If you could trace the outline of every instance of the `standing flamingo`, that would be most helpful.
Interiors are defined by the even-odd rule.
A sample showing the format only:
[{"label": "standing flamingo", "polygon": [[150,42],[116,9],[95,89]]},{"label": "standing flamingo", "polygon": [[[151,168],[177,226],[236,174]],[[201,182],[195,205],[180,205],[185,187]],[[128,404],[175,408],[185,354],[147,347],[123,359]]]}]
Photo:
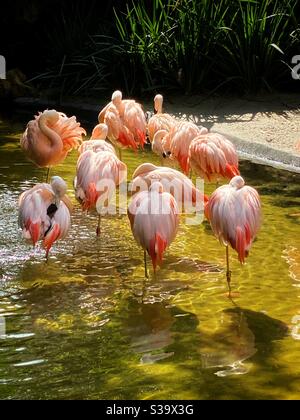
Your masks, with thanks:
[{"label": "standing flamingo", "polygon": [[204,208],[204,204],[208,201],[208,197],[204,195],[197,189],[189,178],[180,172],[172,168],[166,167],[158,167],[150,163],[146,163],[139,166],[133,174],[133,180],[131,186],[131,192],[134,193],[138,191],[136,190],[144,191],[148,190],[155,181],[159,181],[163,185],[164,191],[171,193],[176,200],[179,207],[186,212],[195,208],[195,206],[200,210]]},{"label": "standing flamingo", "polygon": [[119,148],[121,158],[121,148],[131,148],[135,150],[139,147],[143,148],[146,142],[146,118],[141,105],[134,100],[123,100],[121,91],[115,91],[112,96],[112,101],[100,112],[98,117],[99,123],[105,123],[108,127],[108,137],[111,142]]},{"label": "standing flamingo", "polygon": [[205,135],[201,135],[195,138],[192,142],[189,149],[189,162],[191,167],[196,173],[204,179],[210,182],[215,180],[217,181],[221,178],[226,178],[230,179],[240,174],[238,168],[239,165],[237,152],[233,144],[222,135],[215,133],[208,133]]},{"label": "standing flamingo", "polygon": [[70,212],[72,209],[72,204],[66,194],[67,190],[67,186],[62,178],[56,176],[51,179],[51,184],[38,184],[21,195],[19,199],[19,224],[23,231],[23,237],[28,240],[32,240],[34,247],[39,240],[43,240],[43,245],[46,250],[46,258],[48,258],[49,252],[54,242],[58,240],[63,239],[67,236],[71,223]]},{"label": "standing flamingo", "polygon": [[77,175],[75,179],[74,184],[77,199],[81,204],[84,211],[96,209],[99,215],[97,230],[96,229],[97,236],[100,236],[100,231],[102,204],[107,204],[107,205],[116,189],[127,177],[127,166],[119,160],[114,152],[95,148],[90,148],[80,155],[77,164]]},{"label": "standing flamingo", "polygon": [[82,135],[86,135],[85,131],[76,120],[75,116],[69,118],[63,113],[52,110],[47,110],[35,116],[35,120],[30,121],[21,139],[21,147],[29,159],[39,167],[48,167],[47,178],[47,182],[49,177],[50,167],[60,164],[66,157],[69,152],[73,149],[77,149],[82,141]]},{"label": "standing flamingo", "polygon": [[171,158],[177,160],[183,172],[188,176],[190,168],[189,165],[189,149],[191,144],[195,137],[209,133],[205,127],[199,126],[191,122],[186,121],[182,121],[173,126],[169,132],[164,139],[164,147],[167,148],[166,152]]},{"label": "standing flamingo", "polygon": [[245,185],[244,178],[237,176],[230,181],[229,185],[225,185],[217,189],[210,198],[205,210],[206,215],[210,223],[215,236],[226,246],[227,273],[226,274],[229,291],[229,297],[231,293],[231,273],[229,265],[229,245],[237,251],[239,262],[244,263],[254,240],[260,228],[261,222],[261,204],[258,192],[253,188]]},{"label": "standing flamingo", "polygon": [[108,132],[108,128],[106,124],[98,124],[93,130],[90,140],[86,141],[83,142],[79,148],[79,153],[82,154],[86,151],[89,150],[93,150],[94,152],[103,151],[107,151],[116,154],[114,147],[109,143],[106,140]]},{"label": "standing flamingo", "polygon": [[148,134],[151,144],[153,141],[156,133],[161,130],[166,130],[168,133],[172,127],[176,124],[176,119],[169,114],[163,112],[163,96],[159,94],[154,97],[154,115],[149,119],[148,124]]},{"label": "standing flamingo", "polygon": [[128,208],[128,215],[130,222],[133,235],[136,241],[144,250],[145,277],[148,278],[146,254],[147,252],[151,258],[154,271],[156,273],[157,266],[162,264],[164,253],[176,237],[179,224],[178,208],[175,200],[170,194],[163,191],[163,187],[160,182],[156,182],[151,185],[150,190],[141,192],[134,196]]}]

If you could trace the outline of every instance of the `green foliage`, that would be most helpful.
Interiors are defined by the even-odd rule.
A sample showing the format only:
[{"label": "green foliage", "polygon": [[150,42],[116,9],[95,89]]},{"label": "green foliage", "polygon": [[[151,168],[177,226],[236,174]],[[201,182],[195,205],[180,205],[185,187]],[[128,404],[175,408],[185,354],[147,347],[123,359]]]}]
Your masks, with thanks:
[{"label": "green foliage", "polygon": [[[117,87],[131,94],[138,94],[165,89],[191,93],[208,92],[225,89],[242,93],[283,87],[291,80],[289,64],[292,53],[299,53],[299,37],[300,25],[296,17],[300,4],[299,0],[217,0],[153,0],[152,2],[131,0],[122,11],[115,9],[113,25],[86,37],[78,43],[79,49],[64,56],[59,66],[51,65],[49,71],[42,77],[58,87],[63,87],[63,93],[90,93],[102,90],[111,90]],[[65,36],[61,38],[68,45],[72,44],[74,23],[70,29],[64,28]]]}]

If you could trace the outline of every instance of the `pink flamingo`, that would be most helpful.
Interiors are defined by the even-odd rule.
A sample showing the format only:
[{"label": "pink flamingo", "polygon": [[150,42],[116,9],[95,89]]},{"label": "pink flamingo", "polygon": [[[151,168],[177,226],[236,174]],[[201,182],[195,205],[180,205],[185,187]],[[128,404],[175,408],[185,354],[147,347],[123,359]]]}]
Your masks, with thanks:
[{"label": "pink flamingo", "polygon": [[139,147],[143,148],[146,142],[146,118],[141,105],[134,100],[123,100],[121,91],[115,91],[112,96],[112,101],[100,112],[98,117],[99,123],[105,123],[108,127],[108,137],[110,141],[120,149],[125,148],[131,148],[135,150]]},{"label": "pink flamingo", "polygon": [[48,258],[49,252],[54,242],[58,240],[63,239],[67,236],[71,223],[70,212],[72,209],[72,203],[66,194],[67,190],[67,186],[62,178],[56,176],[51,179],[51,184],[38,184],[21,195],[19,199],[19,224],[23,231],[23,237],[28,240],[31,240],[34,246],[36,245],[39,240],[43,240],[43,246],[46,250],[46,258]]},{"label": "pink flamingo", "polygon": [[95,148],[90,148],[80,155],[77,164],[77,175],[74,181],[75,194],[77,199],[81,204],[83,211],[88,211],[94,209],[96,209],[99,215],[98,220],[98,224],[96,232],[98,237],[100,236],[101,214],[102,208],[101,206],[103,197],[105,198],[104,202],[110,200],[115,190],[127,177],[127,166],[123,162],[119,160],[114,152]]},{"label": "pink flamingo", "polygon": [[226,247],[226,251],[227,271],[226,275],[230,296],[231,290],[231,273],[229,265],[229,245],[237,251],[239,262],[244,263],[254,240],[260,228],[261,222],[261,204],[258,192],[253,188],[245,185],[244,178],[237,176],[230,181],[229,185],[225,185],[219,188],[213,193],[208,202],[205,209],[206,216],[210,222],[213,231],[215,235]]},{"label": "pink flamingo", "polygon": [[29,159],[38,166],[48,168],[47,181],[49,176],[50,167],[61,163],[72,149],[77,149],[82,141],[82,135],[86,135],[85,131],[76,120],[75,116],[69,118],[63,113],[52,110],[47,110],[35,116],[35,120],[30,121],[21,139],[21,147]]},{"label": "pink flamingo", "polygon": [[92,150],[95,152],[105,151],[110,152],[116,155],[116,153],[114,147],[109,143],[106,140],[108,132],[108,128],[106,124],[98,124],[93,130],[90,140],[86,141],[83,142],[79,148],[79,153],[82,154],[86,151],[88,150]]},{"label": "pink flamingo", "polygon": [[195,138],[192,142],[189,149],[189,163],[191,167],[196,173],[204,179],[209,181],[218,180],[221,178],[226,178],[230,179],[240,174],[238,168],[239,165],[237,152],[233,144],[222,135],[215,133],[208,133],[205,135],[201,135]]},{"label": "pink flamingo", "polygon": [[200,126],[199,127],[195,124],[191,122],[184,121],[178,123],[172,127],[170,131],[163,140],[167,155],[168,155],[173,159],[177,160],[183,172],[188,175],[190,170],[189,163],[189,149],[192,142],[197,136],[207,134],[208,130],[204,127]]},{"label": "pink flamingo", "polygon": [[158,131],[162,130],[166,130],[168,133],[172,127],[176,124],[176,119],[169,114],[163,112],[163,96],[159,94],[154,97],[154,115],[149,119],[148,124],[148,133],[151,144],[152,143],[155,135]]},{"label": "pink flamingo", "polygon": [[189,211],[191,207],[202,203],[203,207],[208,200],[208,196],[204,195],[197,189],[189,178],[175,169],[167,167],[158,167],[150,163],[146,163],[139,166],[133,174],[133,180],[131,186],[131,192],[134,193],[138,190],[142,191],[149,190],[151,186],[155,181],[159,181],[163,186],[165,191],[171,193],[176,200],[177,204],[185,211]]},{"label": "pink flamingo", "polygon": [[146,253],[148,253],[152,261],[154,272],[156,272],[157,266],[162,264],[164,252],[168,248],[175,238],[178,230],[179,222],[178,208],[175,200],[170,194],[163,191],[163,185],[159,182],[154,182],[150,188],[150,191],[143,191],[134,196],[128,208],[128,215],[130,222],[133,235],[136,241],[144,250],[145,276],[148,279]]}]

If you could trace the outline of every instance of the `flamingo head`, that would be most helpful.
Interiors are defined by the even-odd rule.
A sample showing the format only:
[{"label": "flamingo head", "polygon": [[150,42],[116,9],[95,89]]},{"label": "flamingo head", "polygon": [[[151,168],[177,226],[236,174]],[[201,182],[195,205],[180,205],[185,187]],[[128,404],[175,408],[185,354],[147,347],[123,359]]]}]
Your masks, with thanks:
[{"label": "flamingo head", "polygon": [[59,176],[55,176],[51,178],[51,186],[55,195],[56,200],[56,205],[59,204],[60,200],[66,195],[67,191],[67,185],[65,181],[60,177]]},{"label": "flamingo head", "polygon": [[141,165],[135,170],[135,171],[133,175],[133,179],[134,179],[140,176],[144,175],[157,169],[157,166],[154,165],[150,163],[145,163]]},{"label": "flamingo head", "polygon": [[111,99],[114,105],[119,104],[122,100],[122,92],[118,90],[114,92],[113,91],[112,98],[113,99]]},{"label": "flamingo head", "polygon": [[163,156],[163,157],[167,157],[163,155],[165,155],[165,151],[163,145],[163,138],[168,134],[166,130],[160,130],[155,133],[152,144],[152,148],[153,152]]},{"label": "flamingo head", "polygon": [[91,140],[103,139],[104,141],[107,137],[108,133],[108,128],[106,124],[103,123],[101,124],[96,125],[94,129],[93,130]]},{"label": "flamingo head", "polygon": [[231,179],[230,184],[233,188],[240,189],[244,187],[245,183],[244,179],[240,176],[235,176],[235,177]]},{"label": "flamingo head", "polygon": [[39,117],[39,123],[42,123],[43,121],[54,125],[54,124],[58,122],[60,118],[60,113],[55,110],[46,110],[40,114]]},{"label": "flamingo head", "polygon": [[159,94],[155,96],[154,101],[154,111],[155,115],[157,113],[162,113],[163,101],[163,96],[160,94]]}]

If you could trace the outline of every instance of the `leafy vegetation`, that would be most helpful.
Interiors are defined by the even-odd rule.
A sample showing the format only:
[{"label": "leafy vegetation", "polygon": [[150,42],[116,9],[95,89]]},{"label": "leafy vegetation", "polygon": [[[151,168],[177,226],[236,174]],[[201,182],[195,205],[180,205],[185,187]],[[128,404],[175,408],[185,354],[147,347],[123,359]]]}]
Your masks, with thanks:
[{"label": "leafy vegetation", "polygon": [[41,72],[32,79],[37,86],[46,87],[55,95],[81,94],[96,95],[103,91],[121,87],[127,94],[149,94],[161,89],[175,91],[188,94],[219,91],[243,93],[292,87],[299,81],[293,81],[290,67],[291,57],[300,52],[300,0],[140,0],[125,2],[109,1],[105,10],[100,9],[99,2],[93,1],[76,6],[61,9],[52,19],[52,28],[45,37],[45,50],[50,51]]}]

